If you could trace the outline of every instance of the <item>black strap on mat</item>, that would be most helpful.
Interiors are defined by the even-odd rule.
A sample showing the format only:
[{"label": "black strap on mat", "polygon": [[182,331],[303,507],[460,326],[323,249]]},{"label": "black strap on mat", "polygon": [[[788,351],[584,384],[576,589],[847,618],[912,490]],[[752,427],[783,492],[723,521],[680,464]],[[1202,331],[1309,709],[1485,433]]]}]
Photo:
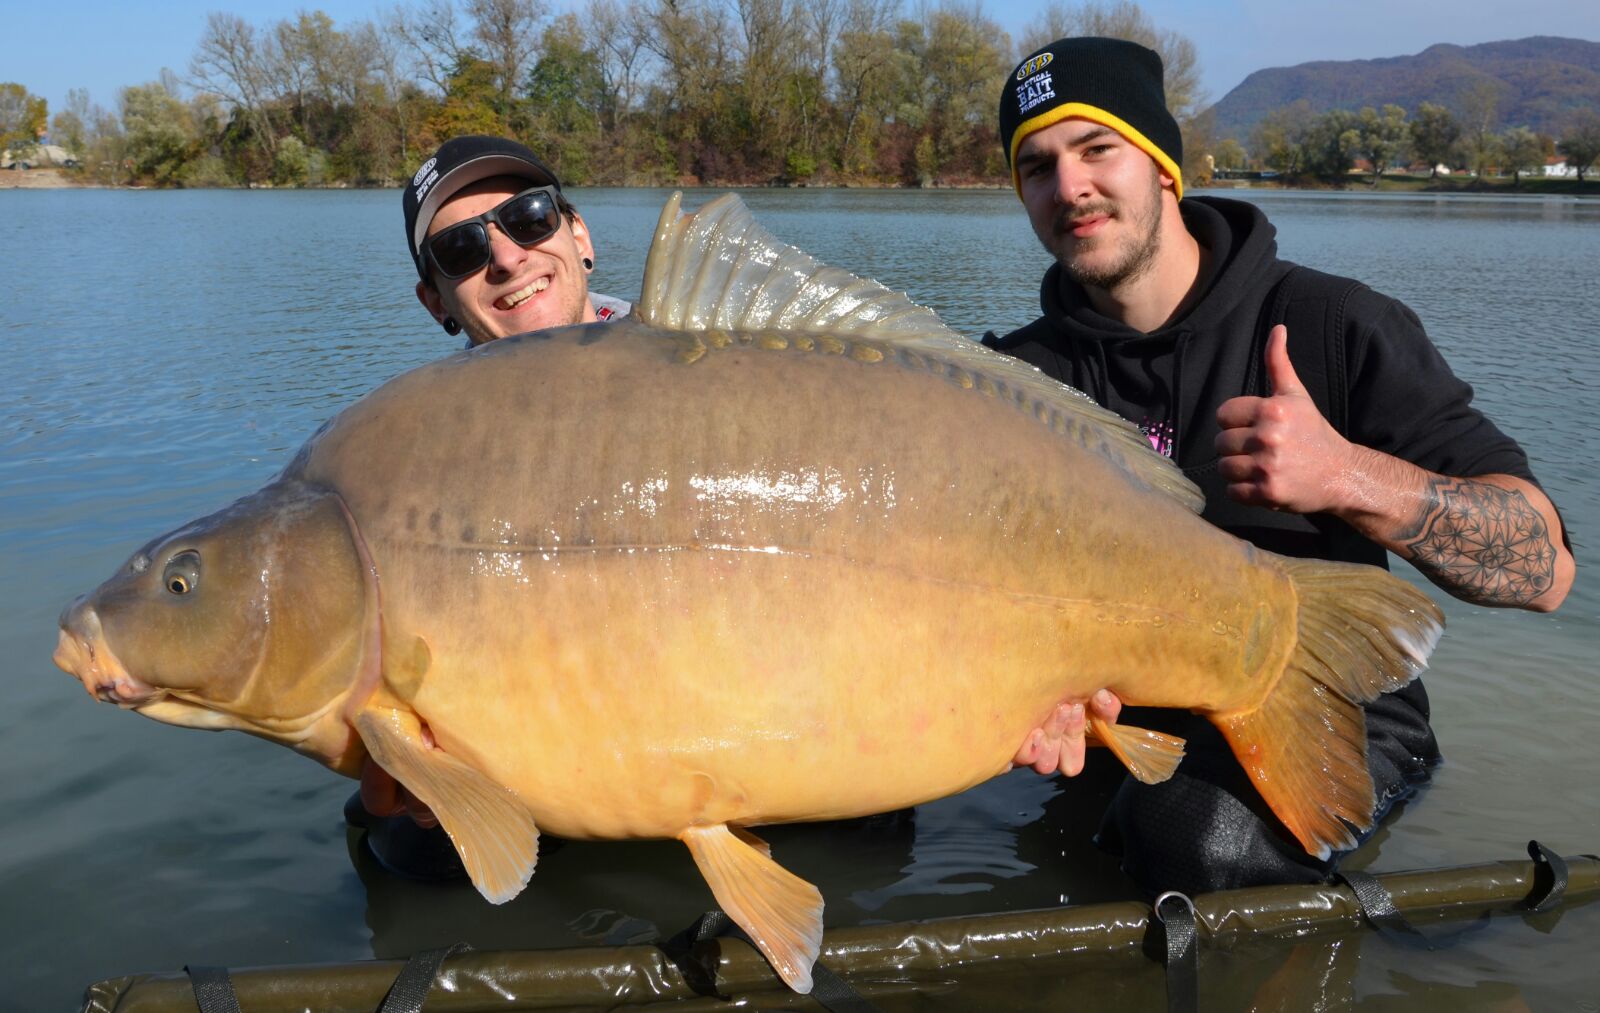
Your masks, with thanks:
[{"label": "black strap on mat", "polygon": [[1535,862],[1534,885],[1528,896],[1519,903],[1516,909],[1528,913],[1544,913],[1552,910],[1563,902],[1569,876],[1569,870],[1566,861],[1536,840],[1530,840],[1528,844],[1529,855]]},{"label": "black strap on mat", "polygon": [[1454,945],[1467,935],[1487,927],[1491,918],[1491,912],[1485,911],[1470,923],[1459,929],[1424,933],[1414,925],[1398,910],[1388,889],[1377,878],[1365,873],[1352,871],[1335,873],[1334,879],[1350,887],[1355,896],[1362,915],[1379,933],[1391,942],[1432,951]]},{"label": "black strap on mat", "polygon": [[[724,936],[738,938],[755,947],[752,939],[722,910],[712,910],[703,915],[687,928],[662,944],[662,950],[687,974],[690,967],[700,972],[701,986],[709,988],[715,972],[695,961],[691,953],[697,944]],[[819,960],[812,967],[813,988],[810,997],[831,1013],[879,1013],[877,1008]]]},{"label": "black strap on mat", "polygon": [[394,984],[389,986],[389,993],[383,997],[383,1004],[378,1007],[378,1013],[421,1013],[423,1003],[432,989],[434,980],[439,977],[439,967],[445,962],[445,958],[473,948],[464,943],[458,943],[436,950],[424,950],[407,958],[406,963],[394,977]]},{"label": "black strap on mat", "polygon": [[1184,893],[1170,891],[1158,897],[1152,907],[1155,922],[1161,925],[1165,943],[1163,957],[1166,976],[1167,1013],[1195,1013],[1198,1009],[1198,937],[1197,918],[1192,901]]},{"label": "black strap on mat", "polygon": [[225,967],[185,966],[184,971],[189,976],[194,997],[200,1013],[242,1013],[228,971]]},{"label": "black strap on mat", "polygon": [[[1470,924],[1456,931],[1437,933],[1422,933],[1396,907],[1388,890],[1372,876],[1358,872],[1340,872],[1334,877],[1349,886],[1355,895],[1363,916],[1382,934],[1393,941],[1433,950],[1453,944],[1466,934],[1484,927],[1490,919],[1490,912],[1486,911]],[[1528,895],[1513,908],[1525,913],[1545,913],[1562,904],[1569,877],[1567,862],[1535,839],[1528,842],[1528,853],[1535,863],[1534,884]]]}]

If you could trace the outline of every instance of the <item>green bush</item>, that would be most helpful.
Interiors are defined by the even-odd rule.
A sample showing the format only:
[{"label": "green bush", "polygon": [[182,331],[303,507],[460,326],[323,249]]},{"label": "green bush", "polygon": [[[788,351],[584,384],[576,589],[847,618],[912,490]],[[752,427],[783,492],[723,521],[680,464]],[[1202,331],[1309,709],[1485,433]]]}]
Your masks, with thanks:
[{"label": "green bush", "polygon": [[227,187],[237,185],[237,181],[231,175],[224,160],[216,155],[206,154],[186,163],[178,172],[178,184],[186,188]]}]

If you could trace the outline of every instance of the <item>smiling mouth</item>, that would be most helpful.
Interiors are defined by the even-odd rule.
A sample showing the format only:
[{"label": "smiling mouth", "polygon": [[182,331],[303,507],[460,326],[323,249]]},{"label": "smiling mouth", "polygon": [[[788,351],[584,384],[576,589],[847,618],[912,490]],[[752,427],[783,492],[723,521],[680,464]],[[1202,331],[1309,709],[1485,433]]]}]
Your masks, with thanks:
[{"label": "smiling mouth", "polygon": [[502,297],[496,301],[497,307],[503,310],[512,310],[535,295],[546,290],[550,284],[550,278],[546,275],[533,280],[529,285],[517,291]]}]

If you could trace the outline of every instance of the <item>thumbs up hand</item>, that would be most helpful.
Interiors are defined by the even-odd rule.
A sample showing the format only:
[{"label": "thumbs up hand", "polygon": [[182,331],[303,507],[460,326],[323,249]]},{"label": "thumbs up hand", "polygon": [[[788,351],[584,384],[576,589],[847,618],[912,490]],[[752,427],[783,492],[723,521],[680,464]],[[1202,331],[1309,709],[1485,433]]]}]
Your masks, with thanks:
[{"label": "thumbs up hand", "polygon": [[1245,396],[1231,399],[1220,406],[1216,417],[1222,430],[1215,441],[1220,475],[1228,482],[1227,494],[1238,502],[1301,514],[1334,510],[1361,491],[1353,487],[1351,468],[1352,446],[1328,424],[1298,378],[1287,353],[1287,328],[1278,324],[1269,333],[1264,361],[1273,394],[1265,398]]}]

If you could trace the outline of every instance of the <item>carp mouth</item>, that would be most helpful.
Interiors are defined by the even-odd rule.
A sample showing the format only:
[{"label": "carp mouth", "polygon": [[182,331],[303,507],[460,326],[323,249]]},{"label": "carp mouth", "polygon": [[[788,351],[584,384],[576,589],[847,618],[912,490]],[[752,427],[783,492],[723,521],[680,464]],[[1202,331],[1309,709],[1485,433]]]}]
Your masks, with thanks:
[{"label": "carp mouth", "polygon": [[72,610],[71,621],[62,623],[52,660],[57,666],[80,681],[90,695],[100,701],[134,709],[153,703],[165,695],[163,691],[131,675],[105,642],[98,617],[90,607]]}]

